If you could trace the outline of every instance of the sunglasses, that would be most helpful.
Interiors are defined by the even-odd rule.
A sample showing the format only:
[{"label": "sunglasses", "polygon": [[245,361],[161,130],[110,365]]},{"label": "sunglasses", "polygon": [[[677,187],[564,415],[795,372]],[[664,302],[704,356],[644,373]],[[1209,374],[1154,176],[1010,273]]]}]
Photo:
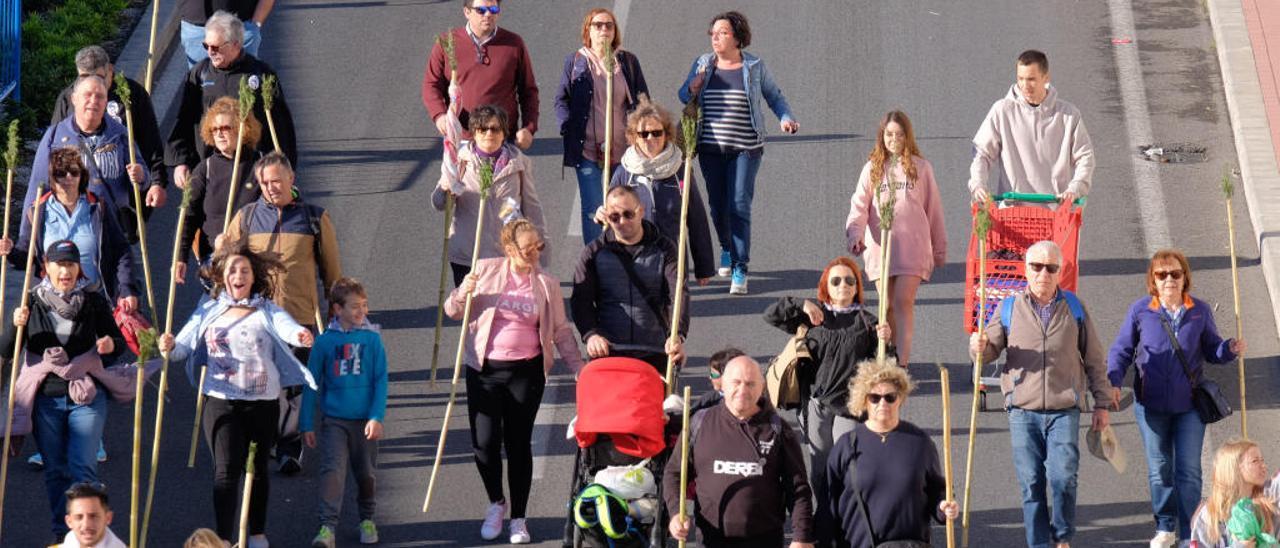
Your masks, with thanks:
[{"label": "sunglasses", "polygon": [[206,42],[202,42],[202,47],[209,52],[214,53],[219,53],[220,49],[226,47],[230,42],[223,42],[222,44],[216,45],[210,44]]},{"label": "sunglasses", "polygon": [[64,178],[68,177],[73,178],[80,178],[81,172],[79,169],[71,168],[70,169],[60,170],[55,170],[53,174],[55,178]]},{"label": "sunglasses", "polygon": [[235,128],[229,125],[220,126],[212,127],[211,130],[212,133],[231,133]]},{"label": "sunglasses", "polygon": [[473,128],[472,132],[476,134],[487,133],[503,133],[504,129],[502,127],[494,125],[496,126],[488,126]]},{"label": "sunglasses", "polygon": [[615,28],[615,23],[611,21],[594,21],[589,24],[597,30],[611,30]]},{"label": "sunglasses", "polygon": [[868,402],[872,405],[878,405],[882,400],[887,404],[891,405],[897,402],[898,398],[898,394],[896,393],[881,394],[875,393],[869,393],[867,396]]},{"label": "sunglasses", "polygon": [[718,372],[714,370],[711,370],[709,374],[710,379],[715,380],[716,380],[720,379],[723,373],[722,372]]},{"label": "sunglasses", "polygon": [[624,210],[620,212],[612,212],[607,215],[608,220],[612,223],[618,223],[623,219],[630,221],[637,217],[637,212],[634,210]]},{"label": "sunglasses", "polygon": [[635,132],[637,136],[642,139],[646,139],[663,137],[665,134],[665,129],[657,129],[655,130],[640,130]]},{"label": "sunglasses", "polygon": [[498,15],[501,11],[500,6],[495,5],[493,6],[472,6],[468,9],[480,16],[486,15],[486,13],[494,15]]},{"label": "sunglasses", "polygon": [[852,287],[856,287],[856,281],[854,277],[850,276],[832,276],[828,281],[829,285],[833,287],[839,287],[842,283]]},{"label": "sunglasses", "polygon": [[1183,270],[1172,270],[1170,271],[1155,271],[1153,274],[1157,279],[1162,281],[1171,276],[1174,280],[1181,280],[1183,276]]},{"label": "sunglasses", "polygon": [[1052,264],[1033,262],[1028,263],[1028,266],[1035,272],[1039,272],[1043,270],[1047,270],[1049,274],[1057,274],[1062,266],[1058,264]]},{"label": "sunglasses", "polygon": [[531,252],[536,251],[540,252],[544,250],[546,246],[545,242],[540,242],[532,246],[526,247],[521,247],[517,246],[517,248],[522,254],[526,254]]}]

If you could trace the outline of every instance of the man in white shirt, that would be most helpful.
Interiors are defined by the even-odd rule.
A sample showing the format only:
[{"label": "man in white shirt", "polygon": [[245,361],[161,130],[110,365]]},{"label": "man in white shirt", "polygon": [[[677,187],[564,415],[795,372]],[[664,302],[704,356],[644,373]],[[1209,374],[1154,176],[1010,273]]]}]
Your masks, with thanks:
[{"label": "man in white shirt", "polygon": [[101,484],[84,482],[73,485],[65,494],[67,500],[65,522],[70,529],[60,546],[64,548],[126,548],[126,544],[113,534],[109,527],[113,518],[113,513],[110,509],[107,494]]}]

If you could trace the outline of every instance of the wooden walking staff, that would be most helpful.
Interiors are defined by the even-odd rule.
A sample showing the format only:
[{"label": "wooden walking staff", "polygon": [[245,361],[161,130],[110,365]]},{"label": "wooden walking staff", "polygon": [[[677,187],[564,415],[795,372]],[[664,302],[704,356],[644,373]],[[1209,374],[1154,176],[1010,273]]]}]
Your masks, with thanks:
[{"label": "wooden walking staff", "polygon": [[[943,444],[945,487],[945,501],[953,501],[953,477],[951,451],[951,416],[949,371],[938,361],[942,400],[943,416]],[[946,532],[947,548],[955,548],[954,519],[947,517],[946,522]]]},{"label": "wooden walking staff", "polygon": [[[451,175],[457,179],[461,176],[457,160],[459,142],[462,132],[461,124],[457,116],[459,88],[457,80],[457,64],[453,35],[451,31],[443,36],[437,36],[436,42],[443,50],[450,69],[449,105],[445,113],[447,129],[443,137],[444,152],[442,160],[442,173]],[[449,246],[449,228],[452,222],[455,199],[452,193],[446,193],[443,230],[437,303],[437,310],[430,376],[430,388],[435,389],[440,344],[443,328],[445,291],[449,268],[448,252]]]},{"label": "wooden walking staff", "polygon": [[[467,326],[471,316],[474,294],[470,292],[466,294],[464,309],[450,390],[450,396],[446,407],[436,452],[422,509],[424,513],[428,511],[441,462],[443,458],[449,423],[455,402],[463,365],[467,333]],[[476,163],[480,187],[480,195],[471,263],[471,272],[475,272],[477,262],[479,257],[485,216],[485,209],[493,182],[493,164],[489,161],[480,161]]]},{"label": "wooden walking staff", "polygon": [[[138,546],[142,548],[146,546],[150,518],[154,500],[154,493],[160,457],[160,446],[162,431],[162,424],[168,387],[167,372],[170,362],[169,353],[165,352],[162,356],[154,431],[145,507],[143,513],[142,525]],[[172,253],[164,331],[165,334],[172,334],[177,277],[177,264],[180,258],[182,243],[182,236],[191,201],[191,185],[184,189],[181,205],[179,209]]]},{"label": "wooden walking staff", "polygon": [[151,24],[150,29],[146,71],[144,83],[144,88],[149,95],[152,90],[155,60],[155,49],[158,21],[158,12],[160,8],[160,0],[153,0],[152,5]]},{"label": "wooden walking staff", "polygon": [[244,132],[247,118],[251,113],[256,101],[255,95],[249,86],[247,76],[242,76],[239,87],[238,98],[238,115],[239,119],[231,182],[228,192],[228,199],[224,217],[223,234],[227,231],[231,220],[235,213],[234,208],[236,191],[239,186],[239,176],[240,160],[242,153]]},{"label": "wooden walking staff", "polygon": [[[155,304],[143,210],[144,204],[141,193],[141,183],[131,183],[135,207],[135,217],[142,260],[147,301],[153,326],[159,324]],[[136,153],[131,112],[131,93],[124,76],[121,72],[115,72],[115,89],[124,109],[127,133],[127,143],[130,165],[136,164]]]},{"label": "wooden walking staff", "polygon": [[139,497],[141,477],[141,459],[142,425],[144,391],[146,384],[146,363],[155,351],[156,340],[154,328],[136,331],[139,347],[137,359],[136,384],[136,390],[134,402],[134,412],[130,511],[129,526],[130,546],[138,546],[138,532]]},{"label": "wooden walking staff", "polygon": [[249,446],[248,459],[245,465],[245,475],[243,492],[240,510],[238,541],[237,547],[241,548],[247,548],[249,514],[253,484],[253,480],[255,475],[255,460],[257,449],[257,442],[250,442]]},{"label": "wooden walking staff", "polygon": [[[892,171],[899,163],[900,155],[894,154],[891,158],[885,174],[885,181],[877,190],[877,197],[880,221],[881,243],[881,261],[880,270],[881,292],[878,305],[879,325],[888,325],[890,269],[892,235],[891,231],[894,218],[896,203],[896,189],[893,182]],[[887,341],[878,338],[877,351],[877,363],[884,363],[887,352]],[[887,187],[887,198],[884,194]]]},{"label": "wooden walking staff", "polygon": [[[1233,287],[1233,298],[1237,340],[1243,340],[1243,328],[1241,319],[1240,288],[1237,265],[1237,255],[1235,241],[1234,218],[1232,201],[1234,192],[1234,186],[1229,172],[1223,174],[1222,189],[1225,197]],[[1249,439],[1247,417],[1245,361],[1244,351],[1237,356],[1239,381],[1240,403],[1241,434],[1245,439]]]},{"label": "wooden walking staff", "polygon": [[[14,349],[12,357],[12,372],[5,424],[5,431],[2,451],[0,451],[0,530],[2,532],[4,500],[7,482],[7,474],[11,440],[14,399],[14,381],[17,377],[21,361],[26,325],[16,326]],[[32,229],[30,236],[24,280],[21,296],[20,308],[28,307],[31,282],[38,243],[37,235],[40,231],[33,229],[40,226],[43,208],[40,199],[45,187],[45,183],[40,183],[37,188],[35,201],[32,208],[33,212]],[[14,146],[11,140],[10,149]],[[9,207],[6,201],[6,209]]]},{"label": "wooden walking staff", "polygon": [[[683,525],[686,520],[687,512],[686,504],[688,480],[690,411],[691,387],[685,386],[683,393],[683,418],[681,434],[681,459],[679,505],[679,517]],[[679,548],[685,548],[686,540],[679,540]]]},{"label": "wooden walking staff", "polygon": [[605,126],[602,165],[602,203],[610,185],[612,161],[613,99],[613,78],[616,62],[616,53],[612,46],[612,42],[605,43],[604,56],[602,60],[605,74],[606,105],[605,112]]},{"label": "wooden walking staff", "polygon": [[[674,297],[669,335],[669,342],[679,342],[680,319],[682,315],[687,273],[688,237],[688,216],[692,182],[692,162],[696,151],[699,111],[691,115],[682,116],[681,125],[685,158],[683,185],[681,197],[680,229],[677,248],[678,252],[677,267],[678,274]],[[668,355],[665,382],[667,395],[673,394],[675,383],[675,357]]]},{"label": "wooden walking staff", "polygon": [[202,412],[203,412],[204,400],[203,387],[205,383],[207,372],[207,366],[202,364],[197,389],[197,401],[188,460],[187,464],[187,468],[193,468],[195,465],[196,452],[198,447],[198,442]]},{"label": "wooden walking staff", "polygon": [[[969,547],[969,506],[971,492],[977,422],[981,392],[981,371],[983,363],[982,355],[980,354],[974,358],[972,375],[973,389],[966,459],[965,481],[962,510],[962,546]],[[977,293],[978,310],[977,315],[977,332],[979,336],[986,331],[986,288],[985,265],[987,235],[991,226],[991,219],[987,203],[978,204],[974,217],[973,228],[978,247],[979,267],[979,283]]]}]

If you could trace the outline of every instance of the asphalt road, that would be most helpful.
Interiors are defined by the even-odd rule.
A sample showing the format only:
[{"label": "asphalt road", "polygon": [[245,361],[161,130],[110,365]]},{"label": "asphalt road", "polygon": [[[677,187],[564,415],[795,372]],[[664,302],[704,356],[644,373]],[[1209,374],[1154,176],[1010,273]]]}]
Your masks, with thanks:
[{"label": "asphalt road", "polygon": [[[961,319],[963,272],[969,229],[966,184],[972,135],[990,106],[1012,84],[1014,56],[1031,46],[1047,51],[1059,95],[1082,109],[1099,161],[1082,236],[1080,293],[1108,345],[1130,303],[1143,293],[1146,260],[1164,223],[1171,242],[1191,257],[1196,295],[1214,304],[1221,330],[1234,333],[1229,256],[1217,178],[1235,157],[1206,13],[1198,1],[1178,0],[1144,4],[1133,20],[1136,35],[1115,34],[1109,5],[1088,1],[1031,3],[1008,1],[910,3],[793,1],[687,2],[648,0],[629,4],[623,27],[626,48],[638,54],[656,100],[669,107],[694,55],[707,50],[706,28],[712,14],[731,7],[745,12],[755,25],[752,51],[768,63],[803,126],[798,136],[770,136],[757,184],[751,295],[730,297],[725,280],[692,291],[691,364],[681,381],[703,390],[706,356],[731,343],[764,360],[779,349],[786,337],[758,319],[766,306],[782,295],[812,296],[821,266],[844,250],[843,222],[856,176],[870,149],[878,117],[898,107],[910,113],[924,154],[933,163],[948,218],[948,261],[919,292],[913,374],[921,383],[905,414],[941,440],[940,388],[934,361],[951,368],[956,491],[961,493],[970,389]],[[381,445],[378,523],[385,546],[483,546],[477,530],[487,502],[471,460],[464,406],[456,407],[432,510],[419,512],[446,405],[457,328],[447,329],[436,389],[428,386],[443,216],[429,209],[428,195],[438,175],[440,144],[418,98],[423,66],[434,35],[462,22],[458,1],[356,1],[298,1],[279,5],[268,29],[263,56],[278,69],[297,121],[301,159],[298,182],[307,199],[328,207],[340,234],[344,268],[370,287],[371,320],[382,325],[392,367],[386,441]],[[552,106],[563,56],[578,46],[581,17],[593,2],[505,2],[501,25],[525,36],[542,90],[541,128],[532,151],[551,238],[552,272],[567,282],[580,247],[574,224],[575,177],[559,168],[561,147]],[[1153,533],[1142,448],[1131,410],[1112,416],[1130,464],[1122,476],[1092,457],[1082,457],[1076,546],[1144,545]],[[151,545],[176,547],[194,528],[212,525],[209,458],[203,444],[196,469],[184,468],[195,397],[180,372],[175,371],[167,414]],[[1270,375],[1280,349],[1241,199],[1237,204],[1245,333],[1249,343],[1250,434],[1265,447],[1277,447],[1277,380]],[[573,380],[562,369],[551,379],[535,431],[535,483],[530,508],[530,531],[541,546],[556,546],[562,529],[573,447],[562,435],[573,412]],[[1016,546],[1022,542],[1021,515],[1004,416],[989,411],[979,416],[971,537],[975,546]],[[273,475],[269,535],[275,546],[305,546],[317,529],[315,459],[308,459],[306,474],[288,479]],[[33,546],[48,539],[42,476],[12,465],[4,545]],[[101,467],[117,511],[114,530],[127,536],[131,407],[112,405],[107,440],[112,459]],[[1145,122],[1157,142],[1197,142],[1210,147],[1206,163],[1137,165],[1131,131]],[[151,242],[156,265],[169,255],[172,211],[153,222]],[[1206,451],[1240,432],[1236,417],[1210,427]],[[1116,48],[1136,48],[1141,71],[1118,69]],[[349,497],[339,542],[354,545],[354,499]],[[1233,366],[1211,370],[1233,398],[1238,384]],[[1155,180],[1163,202],[1149,200],[1152,188],[1134,184]],[[188,312],[195,299],[188,291],[179,296]],[[1146,91],[1133,104],[1133,81]]]}]

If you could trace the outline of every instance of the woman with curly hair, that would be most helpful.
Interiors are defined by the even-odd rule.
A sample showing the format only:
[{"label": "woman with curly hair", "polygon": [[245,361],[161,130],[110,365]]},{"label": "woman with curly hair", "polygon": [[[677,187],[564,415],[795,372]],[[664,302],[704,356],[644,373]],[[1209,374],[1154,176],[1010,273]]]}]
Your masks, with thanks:
[{"label": "woman with curly hair", "polygon": [[[206,275],[212,280],[211,298],[200,305],[176,337],[166,332],[159,340],[159,349],[175,360],[186,360],[186,371],[193,386],[200,386],[207,401],[202,414],[205,437],[214,461],[214,504],[217,532],[222,539],[232,540],[237,530],[238,485],[244,472],[250,441],[258,444],[254,467],[264,471],[277,435],[280,391],[284,388],[305,384],[317,388],[307,368],[295,358],[288,345],[308,347],[314,342],[310,331],[293,320],[290,314],[271,301],[275,291],[271,277],[280,264],[243,248],[232,248],[215,255]],[[265,527],[269,487],[267,474],[255,474],[249,508],[250,546],[266,546]],[[196,365],[208,364],[203,386],[197,384]]]},{"label": "woman with curly hair", "polygon": [[940,523],[959,514],[959,506],[954,500],[945,500],[945,482],[936,447],[927,433],[911,423],[901,419],[901,410],[915,385],[906,370],[890,359],[882,363],[866,361],[849,384],[848,410],[853,416],[866,416],[866,421],[856,425],[853,431],[840,438],[824,467],[828,490],[818,496],[818,518],[821,539],[834,545],[856,547],[879,546],[891,541],[930,541],[930,517]]},{"label": "woman with curly hair", "polygon": [[[865,260],[868,277],[874,282],[881,299],[890,299],[886,321],[893,327],[899,362],[904,367],[908,364],[912,345],[915,299],[920,283],[928,280],[934,268],[943,265],[946,259],[946,237],[941,198],[930,163],[923,158],[917,145],[910,121],[905,113],[896,110],[887,113],[880,123],[874,147],[859,177],[846,222],[847,249],[856,257],[870,250]],[[885,201],[893,204],[891,257],[889,272],[883,272],[881,261],[881,221],[879,208]]]},{"label": "woman with curly hair", "polygon": [[1280,497],[1280,475],[1269,478],[1265,461],[1257,444],[1248,440],[1232,439],[1216,451],[1212,470],[1210,494],[1195,513],[1190,533],[1192,545],[1202,548],[1229,548],[1263,546],[1254,539],[1235,538],[1228,528],[1228,522],[1232,521],[1233,509],[1242,499],[1250,500],[1255,518],[1262,526],[1262,531],[1273,536],[1280,536],[1280,507],[1277,502]]}]

